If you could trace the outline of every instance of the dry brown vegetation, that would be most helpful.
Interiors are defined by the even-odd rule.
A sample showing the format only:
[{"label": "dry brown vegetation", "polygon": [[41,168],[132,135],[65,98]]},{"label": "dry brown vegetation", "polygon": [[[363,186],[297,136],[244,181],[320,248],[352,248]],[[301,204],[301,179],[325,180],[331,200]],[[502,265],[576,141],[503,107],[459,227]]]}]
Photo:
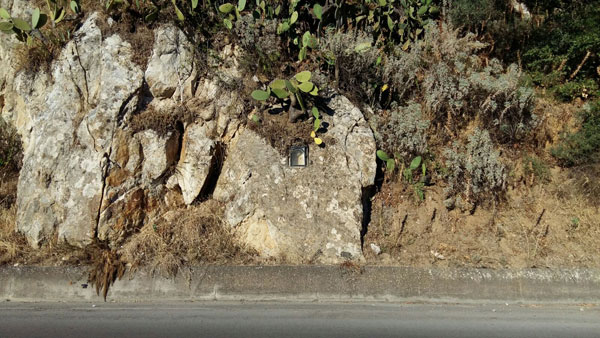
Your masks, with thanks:
[{"label": "dry brown vegetation", "polygon": [[175,130],[178,122],[184,123],[185,122],[193,121],[195,117],[194,114],[183,106],[178,106],[171,109],[158,110],[149,105],[146,109],[132,116],[131,123],[131,128],[134,133],[150,129],[155,131],[160,135],[165,135]]},{"label": "dry brown vegetation", "polygon": [[134,270],[145,265],[155,272],[165,275],[175,275],[182,267],[203,264],[247,264],[253,262],[254,252],[235,243],[232,233],[222,221],[223,205],[216,201],[210,200],[186,209],[178,209],[169,211],[157,219],[144,225],[140,231],[132,236],[120,251],[123,260]]},{"label": "dry brown vegetation", "polygon": [[310,136],[310,134],[313,129],[311,121],[298,121],[294,123],[290,122],[287,113],[272,114],[268,110],[260,114],[260,122],[248,121],[249,128],[264,138],[271,146],[279,151],[283,155],[289,151],[290,146],[305,144],[309,144],[313,142]]}]

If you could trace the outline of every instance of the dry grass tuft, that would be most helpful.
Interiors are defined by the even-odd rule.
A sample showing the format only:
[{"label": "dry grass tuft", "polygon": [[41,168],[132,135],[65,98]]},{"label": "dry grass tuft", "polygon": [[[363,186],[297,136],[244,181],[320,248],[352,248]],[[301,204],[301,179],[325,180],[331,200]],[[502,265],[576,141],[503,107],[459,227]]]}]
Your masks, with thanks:
[{"label": "dry grass tuft", "polygon": [[231,232],[223,223],[221,216],[223,212],[223,205],[213,200],[209,200],[199,205],[186,209],[171,210],[153,222],[148,223],[124,245],[121,251],[123,261],[131,265],[132,271],[141,266],[148,266],[153,273],[157,272],[166,276],[174,276],[185,265],[203,264],[238,263],[248,263],[253,260],[255,253],[235,243]]},{"label": "dry grass tuft", "polygon": [[280,154],[284,155],[288,153],[290,146],[305,144],[310,144],[313,142],[310,134],[313,128],[313,124],[308,120],[299,121],[294,123],[289,122],[288,113],[272,113],[265,111],[262,115],[260,124],[252,121],[248,121],[249,128],[261,136],[274,148],[278,150]]},{"label": "dry grass tuft", "polygon": [[0,266],[14,261],[25,253],[29,249],[26,239],[21,235],[15,232],[16,206],[14,205],[8,208],[3,207],[0,203]]},{"label": "dry grass tuft", "polygon": [[131,122],[131,127],[134,133],[151,129],[161,135],[165,135],[174,130],[176,130],[178,122],[186,122],[195,120],[195,115],[191,112],[183,107],[179,106],[172,110],[157,110],[152,106],[148,106],[146,109],[137,114],[133,115]]},{"label": "dry grass tuft", "polygon": [[600,205],[600,180],[598,179],[600,176],[600,164],[594,164],[590,165],[586,165],[574,168],[572,168],[568,177],[574,180],[574,184],[573,188],[578,191],[581,195],[585,196],[589,202],[595,205]]}]

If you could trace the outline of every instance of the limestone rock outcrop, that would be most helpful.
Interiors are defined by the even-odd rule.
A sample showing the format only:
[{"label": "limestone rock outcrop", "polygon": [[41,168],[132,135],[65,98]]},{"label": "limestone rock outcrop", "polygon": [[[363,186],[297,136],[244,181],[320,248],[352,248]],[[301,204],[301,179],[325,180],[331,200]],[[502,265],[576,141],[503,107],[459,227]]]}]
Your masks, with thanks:
[{"label": "limestone rock outcrop", "polygon": [[[99,15],[92,12],[46,71],[16,71],[13,50],[18,42],[9,37],[0,47],[0,116],[15,126],[22,138],[25,156],[19,180],[17,204],[17,230],[24,234],[33,246],[54,240],[82,247],[99,238],[116,249],[144,226],[177,208],[193,205],[203,198],[215,198],[225,205],[225,226],[232,228],[238,241],[255,249],[265,257],[283,258],[288,262],[338,263],[347,260],[362,260],[361,235],[364,220],[363,191],[374,184],[376,170],[374,137],[361,111],[342,96],[335,96],[327,103],[332,113],[323,117],[328,129],[323,135],[325,147],[309,144],[309,162],[306,168],[293,168],[288,165],[288,157],[272,147],[258,134],[244,127],[245,99],[233,88],[242,81],[238,62],[241,52],[231,44],[222,48],[220,57],[206,61],[208,66],[218,70],[213,76],[198,77],[192,43],[178,27],[169,24],[157,27],[152,54],[145,70],[132,61],[135,52],[129,43],[117,35],[102,35]],[[0,4],[22,17],[30,15],[26,1],[0,0]],[[149,117],[150,122],[138,123],[140,117]]]},{"label": "limestone rock outcrop", "polygon": [[361,235],[363,218],[362,189],[374,184],[376,170],[374,137],[361,112],[344,97],[336,95],[328,105],[335,113],[322,119],[330,124],[325,147],[310,145],[308,166],[303,168],[288,167],[288,158],[283,156],[256,133],[246,129],[233,139],[214,193],[214,198],[227,203],[225,214],[226,222],[236,229],[237,236],[241,241],[257,250],[261,255],[269,257],[284,257],[291,262],[307,262],[338,263],[347,259],[362,260]]},{"label": "limestone rock outcrop", "polygon": [[178,132],[169,132],[165,135],[161,135],[152,129],[148,129],[138,134],[143,155],[142,172],[143,177],[150,181],[155,180],[165,173],[170,166],[175,163],[179,154],[179,136]]},{"label": "limestone rock outcrop", "polygon": [[112,151],[112,143],[120,119],[142,84],[143,71],[131,62],[132,47],[116,35],[103,39],[102,34],[96,23],[97,17],[93,14],[76,33],[73,40],[67,44],[52,69],[53,85],[48,89],[44,104],[38,107],[39,112],[32,117],[32,128],[25,151],[19,186],[17,223],[19,230],[26,234],[31,243],[36,245],[56,230],[58,240],[78,245],[84,245],[92,241],[95,235],[99,212],[103,197],[104,177]]}]

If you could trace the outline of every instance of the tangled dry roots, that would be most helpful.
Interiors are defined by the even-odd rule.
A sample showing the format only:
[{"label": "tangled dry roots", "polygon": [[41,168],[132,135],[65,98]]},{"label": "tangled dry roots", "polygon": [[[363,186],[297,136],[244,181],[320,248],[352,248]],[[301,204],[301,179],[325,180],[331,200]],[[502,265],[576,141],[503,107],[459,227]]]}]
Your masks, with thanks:
[{"label": "tangled dry roots", "polygon": [[101,291],[105,302],[106,300],[107,294],[110,287],[117,279],[121,279],[125,272],[126,268],[125,264],[121,260],[118,254],[115,251],[104,249],[95,261],[88,276],[88,282],[95,286],[97,295],[100,295],[100,289]]}]

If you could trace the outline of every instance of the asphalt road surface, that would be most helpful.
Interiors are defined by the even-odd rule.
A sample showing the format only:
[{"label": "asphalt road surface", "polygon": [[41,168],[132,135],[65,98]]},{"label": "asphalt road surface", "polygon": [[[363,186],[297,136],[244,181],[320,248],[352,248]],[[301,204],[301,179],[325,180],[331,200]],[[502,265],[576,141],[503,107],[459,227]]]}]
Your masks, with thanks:
[{"label": "asphalt road surface", "polygon": [[209,337],[214,338],[257,337],[341,337],[345,338],[364,337],[512,337],[600,337],[600,308],[596,305],[579,305],[569,306],[504,304],[468,305],[444,304],[330,303],[233,303],[214,302],[121,304],[115,303],[24,303],[2,302],[0,306],[0,337]]}]

